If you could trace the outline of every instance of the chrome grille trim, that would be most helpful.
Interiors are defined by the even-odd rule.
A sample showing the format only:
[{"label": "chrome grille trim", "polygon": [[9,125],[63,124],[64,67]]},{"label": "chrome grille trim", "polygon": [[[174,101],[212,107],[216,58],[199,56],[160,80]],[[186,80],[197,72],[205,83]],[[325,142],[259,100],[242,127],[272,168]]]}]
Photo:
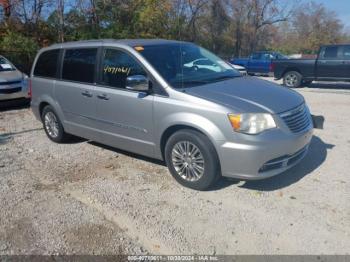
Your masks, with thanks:
[{"label": "chrome grille trim", "polygon": [[291,132],[296,133],[306,130],[309,126],[311,122],[310,116],[305,104],[303,104],[289,111],[280,114],[280,116]]},{"label": "chrome grille trim", "polygon": [[0,82],[0,85],[5,85],[20,84],[21,83],[20,79],[19,81],[10,81]]},{"label": "chrome grille trim", "polygon": [[22,87],[21,89],[21,87],[14,87],[16,88],[12,88],[0,89],[0,94],[9,94],[14,93],[21,92]]}]

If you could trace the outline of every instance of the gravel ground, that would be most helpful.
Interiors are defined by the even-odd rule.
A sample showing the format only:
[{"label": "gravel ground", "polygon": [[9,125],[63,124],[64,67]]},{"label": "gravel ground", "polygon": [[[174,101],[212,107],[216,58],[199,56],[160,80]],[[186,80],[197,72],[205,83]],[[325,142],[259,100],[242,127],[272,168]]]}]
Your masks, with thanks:
[{"label": "gravel ground", "polygon": [[40,123],[36,121],[28,107],[2,108],[0,119],[0,254],[183,254],[350,254],[350,176],[350,139],[349,135],[350,117],[350,85],[342,84],[315,84],[310,88],[297,89],[306,99],[313,113],[326,116],[325,130],[316,130],[309,153],[301,163],[283,174],[263,181],[234,181],[223,179],[209,192],[199,192],[184,188],[176,183],[162,163],[77,138],[67,144],[55,144],[46,137]]}]

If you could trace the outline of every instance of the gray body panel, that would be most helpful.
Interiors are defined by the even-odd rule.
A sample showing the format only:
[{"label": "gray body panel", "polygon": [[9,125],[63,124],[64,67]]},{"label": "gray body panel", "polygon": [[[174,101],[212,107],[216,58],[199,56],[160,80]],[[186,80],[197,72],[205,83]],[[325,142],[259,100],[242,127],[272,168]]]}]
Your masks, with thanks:
[{"label": "gray body panel", "polygon": [[237,78],[188,89],[187,93],[198,96],[203,98],[231,108],[238,113],[244,112],[247,113],[251,112],[254,113],[258,112],[277,113],[283,112],[303,103],[304,101],[303,97],[296,92],[292,91],[289,89],[280,87],[275,84],[253,77],[240,77]]},{"label": "gray body panel", "polygon": [[97,93],[104,94],[108,97],[108,100],[96,99],[96,117],[98,125],[100,129],[100,142],[126,150],[149,156],[154,156],[155,145],[154,140],[153,104],[154,96],[144,94],[144,93],[100,87],[97,87]]},{"label": "gray body panel", "polygon": [[[85,84],[37,77],[33,75],[36,59],[31,73],[32,85],[32,110],[39,120],[41,103],[48,103],[54,108],[62,122],[65,130],[70,133],[121,149],[159,159],[163,159],[161,142],[163,134],[171,128],[182,126],[197,129],[208,137],[216,149],[220,160],[222,176],[236,177],[248,179],[260,179],[281,173],[292,165],[266,172],[258,172],[262,165],[272,159],[287,155],[292,155],[303,148],[307,147],[312,137],[312,124],[301,132],[296,134],[291,132],[279,114],[292,109],[304,103],[304,98],[294,91],[254,78],[243,77],[185,89],[173,89],[143,57],[131,47],[138,45],[169,43],[165,40],[127,40],[121,41],[107,40],[70,43],[53,46],[40,51],[37,57],[45,50],[61,48],[80,47],[99,47],[103,46],[116,47],[126,51],[131,54],[142,64],[161,87],[166,95],[149,94],[122,89],[113,89],[93,84]],[[250,135],[234,132],[228,118],[228,113],[249,113],[271,113],[278,127],[255,135]],[[81,94],[86,91],[92,94],[88,97]],[[99,99],[98,95],[105,95],[108,99]]]}]

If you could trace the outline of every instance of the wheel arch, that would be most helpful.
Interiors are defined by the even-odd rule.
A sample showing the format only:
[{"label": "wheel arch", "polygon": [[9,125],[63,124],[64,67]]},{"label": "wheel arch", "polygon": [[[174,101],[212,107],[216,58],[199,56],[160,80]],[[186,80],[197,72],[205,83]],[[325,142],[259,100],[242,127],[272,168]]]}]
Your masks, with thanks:
[{"label": "wheel arch", "polygon": [[38,103],[38,110],[40,118],[41,120],[42,111],[45,107],[46,106],[51,106],[61,121],[62,125],[65,126],[63,113],[60,106],[59,105],[56,101],[49,96],[46,95],[42,97]]},{"label": "wheel arch", "polygon": [[51,104],[47,103],[49,102],[43,101],[41,102],[40,102],[39,106],[39,110],[40,118],[42,115],[43,109],[47,106]]},{"label": "wheel arch", "polygon": [[201,133],[204,135],[205,135],[202,131],[198,129],[188,125],[180,124],[174,124],[176,125],[169,126],[163,133],[161,137],[160,144],[160,149],[162,158],[164,159],[164,155],[165,147],[166,143],[171,136],[178,131],[187,129],[196,131]]},{"label": "wheel arch", "polygon": [[301,69],[299,69],[295,67],[290,67],[286,68],[283,72],[282,77],[283,79],[287,73],[290,72],[294,71],[299,73],[302,77],[303,79],[303,75],[300,70]]},{"label": "wheel arch", "polygon": [[[179,124],[174,124],[167,127],[162,133],[159,144],[160,154],[161,158],[164,160],[165,145],[168,140],[175,132],[186,129],[196,131],[206,136],[212,144],[214,147],[218,156],[219,156],[216,145],[215,141],[208,131],[201,127],[192,123],[191,124],[187,123],[177,123]],[[220,130],[216,131],[221,133],[219,134],[223,136],[223,135]]]}]

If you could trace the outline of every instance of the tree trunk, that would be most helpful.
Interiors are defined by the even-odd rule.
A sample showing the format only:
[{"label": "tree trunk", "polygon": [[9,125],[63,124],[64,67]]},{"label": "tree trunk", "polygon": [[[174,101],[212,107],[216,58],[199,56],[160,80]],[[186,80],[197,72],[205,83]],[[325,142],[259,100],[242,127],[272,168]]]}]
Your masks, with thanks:
[{"label": "tree trunk", "polygon": [[65,38],[64,31],[64,0],[58,0],[57,12],[58,16],[59,23],[58,28],[58,34],[59,42],[64,42]]}]

